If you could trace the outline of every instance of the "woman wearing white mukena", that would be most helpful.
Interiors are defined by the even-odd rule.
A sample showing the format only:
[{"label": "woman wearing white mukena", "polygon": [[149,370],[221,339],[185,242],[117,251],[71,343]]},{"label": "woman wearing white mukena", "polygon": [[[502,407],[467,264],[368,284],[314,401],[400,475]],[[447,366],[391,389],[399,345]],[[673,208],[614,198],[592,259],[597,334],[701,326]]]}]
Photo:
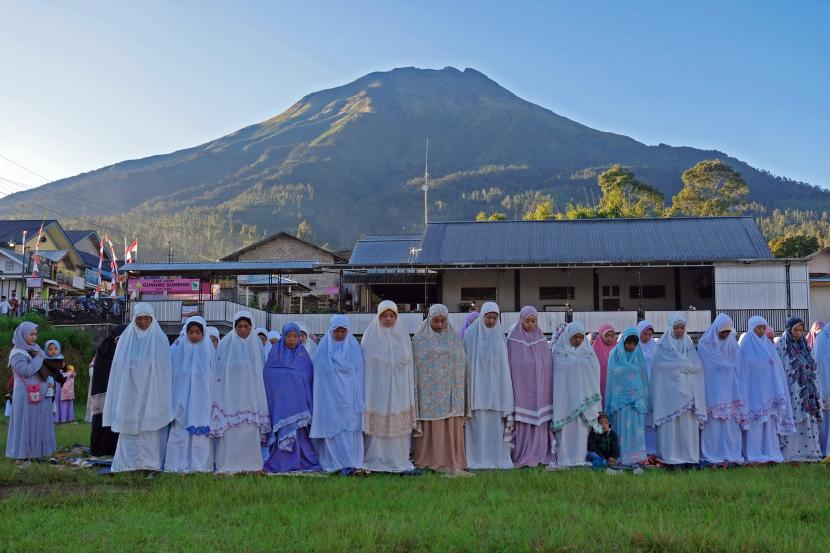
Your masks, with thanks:
[{"label": "woman wearing white mukena", "polygon": [[700,427],[707,419],[707,410],[703,366],[693,343],[686,332],[686,321],[680,315],[670,315],[668,319],[666,332],[660,340],[652,361],[652,370],[650,386],[652,393],[654,425],[657,431],[657,456],[666,464],[698,464],[700,452]]},{"label": "woman wearing white mukena", "polygon": [[168,424],[173,420],[172,399],[172,371],[169,341],[155,319],[152,307],[146,303],[139,303],[134,308],[132,322],[121,335],[116,346],[104,407],[102,424],[120,434],[112,466],[112,472],[139,470],[162,470],[168,433]]},{"label": "woman wearing white mukena", "polygon": [[263,462],[261,446],[271,429],[263,372],[263,361],[264,349],[258,336],[252,333],[252,315],[246,311],[240,311],[234,317],[234,328],[220,342],[217,353],[210,434],[215,440],[214,459],[216,472],[223,473],[253,472],[262,470]]}]

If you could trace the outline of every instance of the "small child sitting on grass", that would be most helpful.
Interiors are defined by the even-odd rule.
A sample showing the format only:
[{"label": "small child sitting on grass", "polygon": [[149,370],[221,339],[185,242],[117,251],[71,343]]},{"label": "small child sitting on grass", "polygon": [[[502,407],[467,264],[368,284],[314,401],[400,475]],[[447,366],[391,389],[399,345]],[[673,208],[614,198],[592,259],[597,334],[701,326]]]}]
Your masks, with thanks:
[{"label": "small child sitting on grass", "polygon": [[598,417],[598,421],[602,428],[602,432],[598,433],[591,429],[588,438],[588,452],[586,458],[591,463],[594,468],[605,468],[609,466],[616,466],[620,453],[619,444],[617,435],[611,428],[608,416],[603,412]]}]

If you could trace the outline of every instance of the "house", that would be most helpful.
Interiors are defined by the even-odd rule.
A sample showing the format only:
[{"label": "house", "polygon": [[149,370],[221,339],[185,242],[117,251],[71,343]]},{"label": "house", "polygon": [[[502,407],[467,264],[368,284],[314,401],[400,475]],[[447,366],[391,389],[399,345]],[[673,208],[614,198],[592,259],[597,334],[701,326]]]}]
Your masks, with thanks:
[{"label": "house", "polygon": [[430,222],[423,236],[373,236],[356,243],[348,267],[349,281],[359,285],[362,310],[371,311],[383,298],[412,303],[417,292],[417,303],[443,302],[453,311],[464,312],[486,300],[496,300],[504,311],[519,311],[523,305],[532,305],[541,311],[567,311],[584,320],[610,320],[619,326],[629,325],[646,316],[658,326],[664,325],[666,314],[673,311],[728,312],[742,331],[750,316],[759,313],[780,329],[790,312],[808,317],[810,291],[806,261],[774,259],[755,221],[749,217],[689,218],[653,219],[605,219],[554,221]]},{"label": "house", "polygon": [[[281,274],[277,277],[289,279],[306,291],[307,296],[317,297],[322,301],[339,296],[340,272],[336,266],[345,265],[347,260],[327,249],[284,232],[279,232],[242,248],[221,258],[220,261],[292,261],[301,260],[313,262],[321,265],[332,266],[331,270],[324,272],[300,274]],[[241,286],[247,275],[239,275],[237,295],[241,296],[248,292]],[[261,297],[260,302],[277,302],[277,291],[271,291],[271,298]],[[262,283],[260,278],[260,292]]]},{"label": "house", "polygon": [[[98,283],[98,268],[100,256],[100,243],[101,239],[96,231],[92,230],[66,230],[66,234],[75,247],[84,264],[84,272],[85,288],[90,291],[95,290]],[[101,274],[103,282],[102,291],[107,291],[111,289],[112,275],[110,271],[111,263],[111,257],[107,247],[104,250],[104,260],[101,266]]]},{"label": "house", "polygon": [[[22,262],[22,271],[18,276],[26,291],[25,296],[32,298],[40,297],[45,300],[56,293],[78,294],[83,292],[85,287],[84,278],[85,265],[74,245],[58,221],[54,220],[0,220],[0,248],[7,248],[9,252],[18,254]],[[43,233],[38,242],[39,231],[42,225]],[[36,266],[38,271],[32,276]]]},{"label": "house", "polygon": [[830,321],[830,247],[826,247],[804,258],[808,266],[809,281],[810,287],[810,314],[813,320]]}]

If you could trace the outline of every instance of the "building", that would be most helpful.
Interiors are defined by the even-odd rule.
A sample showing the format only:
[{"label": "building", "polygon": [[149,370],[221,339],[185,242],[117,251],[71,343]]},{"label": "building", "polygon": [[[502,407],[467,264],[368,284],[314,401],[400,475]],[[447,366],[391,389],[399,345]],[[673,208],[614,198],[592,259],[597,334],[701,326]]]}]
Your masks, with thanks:
[{"label": "building", "polygon": [[[86,291],[94,291],[98,283],[98,267],[100,256],[100,243],[101,239],[95,230],[66,230],[66,234],[74,246],[84,264],[84,278]],[[103,282],[102,291],[106,292],[111,290],[112,275],[110,271],[111,265],[111,259],[108,248],[104,248],[104,259],[101,265],[101,274]]]},{"label": "building", "polygon": [[[57,220],[1,220],[0,225],[0,248],[6,249],[6,254],[16,254],[15,267],[21,267],[22,273],[7,274],[4,278],[10,281],[17,280],[16,284],[8,286],[26,290],[22,295],[34,300],[40,299],[47,300],[55,294],[64,294],[75,295],[83,293],[85,288],[84,273],[86,267],[73,243]],[[14,256],[4,255],[6,262],[11,262]],[[43,225],[43,234],[38,242],[39,231]]]},{"label": "building", "polygon": [[808,270],[810,287],[810,314],[813,320],[830,321],[830,247],[826,247],[810,255],[805,258],[808,266]]},{"label": "building", "polygon": [[[336,306],[340,291],[340,272],[337,266],[346,264],[347,260],[327,249],[296,237],[286,232],[279,232],[222,257],[219,261],[292,261],[301,260],[332,267],[328,270],[315,273],[291,274],[279,274],[279,278],[289,279],[304,291],[303,296],[306,303],[332,303]],[[263,296],[266,284],[260,276],[256,281],[261,305],[282,303],[282,297],[275,287],[269,298],[267,293]],[[248,275],[239,275],[236,294],[238,298],[249,293],[242,284]],[[299,302],[299,296],[292,294],[294,304]]]},{"label": "building", "polygon": [[659,326],[665,324],[666,314],[673,311],[728,312],[742,331],[751,315],[760,313],[779,329],[791,312],[808,318],[810,291],[805,260],[775,260],[754,220],[748,217],[717,217],[713,218],[613,219],[555,221],[430,222],[423,237],[407,236],[371,237],[357,242],[348,266],[349,281],[359,286],[363,310],[370,311],[383,299],[427,304],[441,301],[453,311],[466,311],[486,300],[496,300],[504,311],[519,311],[523,305],[532,305],[541,311],[572,311],[583,319],[616,321],[617,326],[628,325],[647,315]]}]

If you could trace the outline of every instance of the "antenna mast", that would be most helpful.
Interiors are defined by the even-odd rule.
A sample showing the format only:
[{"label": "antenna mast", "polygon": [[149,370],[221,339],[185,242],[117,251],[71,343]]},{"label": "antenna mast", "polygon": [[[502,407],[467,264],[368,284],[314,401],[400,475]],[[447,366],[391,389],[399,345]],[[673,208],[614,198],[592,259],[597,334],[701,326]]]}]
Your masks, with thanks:
[{"label": "antenna mast", "polygon": [[427,136],[426,142],[425,161],[425,165],[424,182],[422,186],[422,189],[424,193],[424,229],[425,233],[428,223],[428,186],[429,188],[428,180],[429,178],[428,165],[429,139]]}]

